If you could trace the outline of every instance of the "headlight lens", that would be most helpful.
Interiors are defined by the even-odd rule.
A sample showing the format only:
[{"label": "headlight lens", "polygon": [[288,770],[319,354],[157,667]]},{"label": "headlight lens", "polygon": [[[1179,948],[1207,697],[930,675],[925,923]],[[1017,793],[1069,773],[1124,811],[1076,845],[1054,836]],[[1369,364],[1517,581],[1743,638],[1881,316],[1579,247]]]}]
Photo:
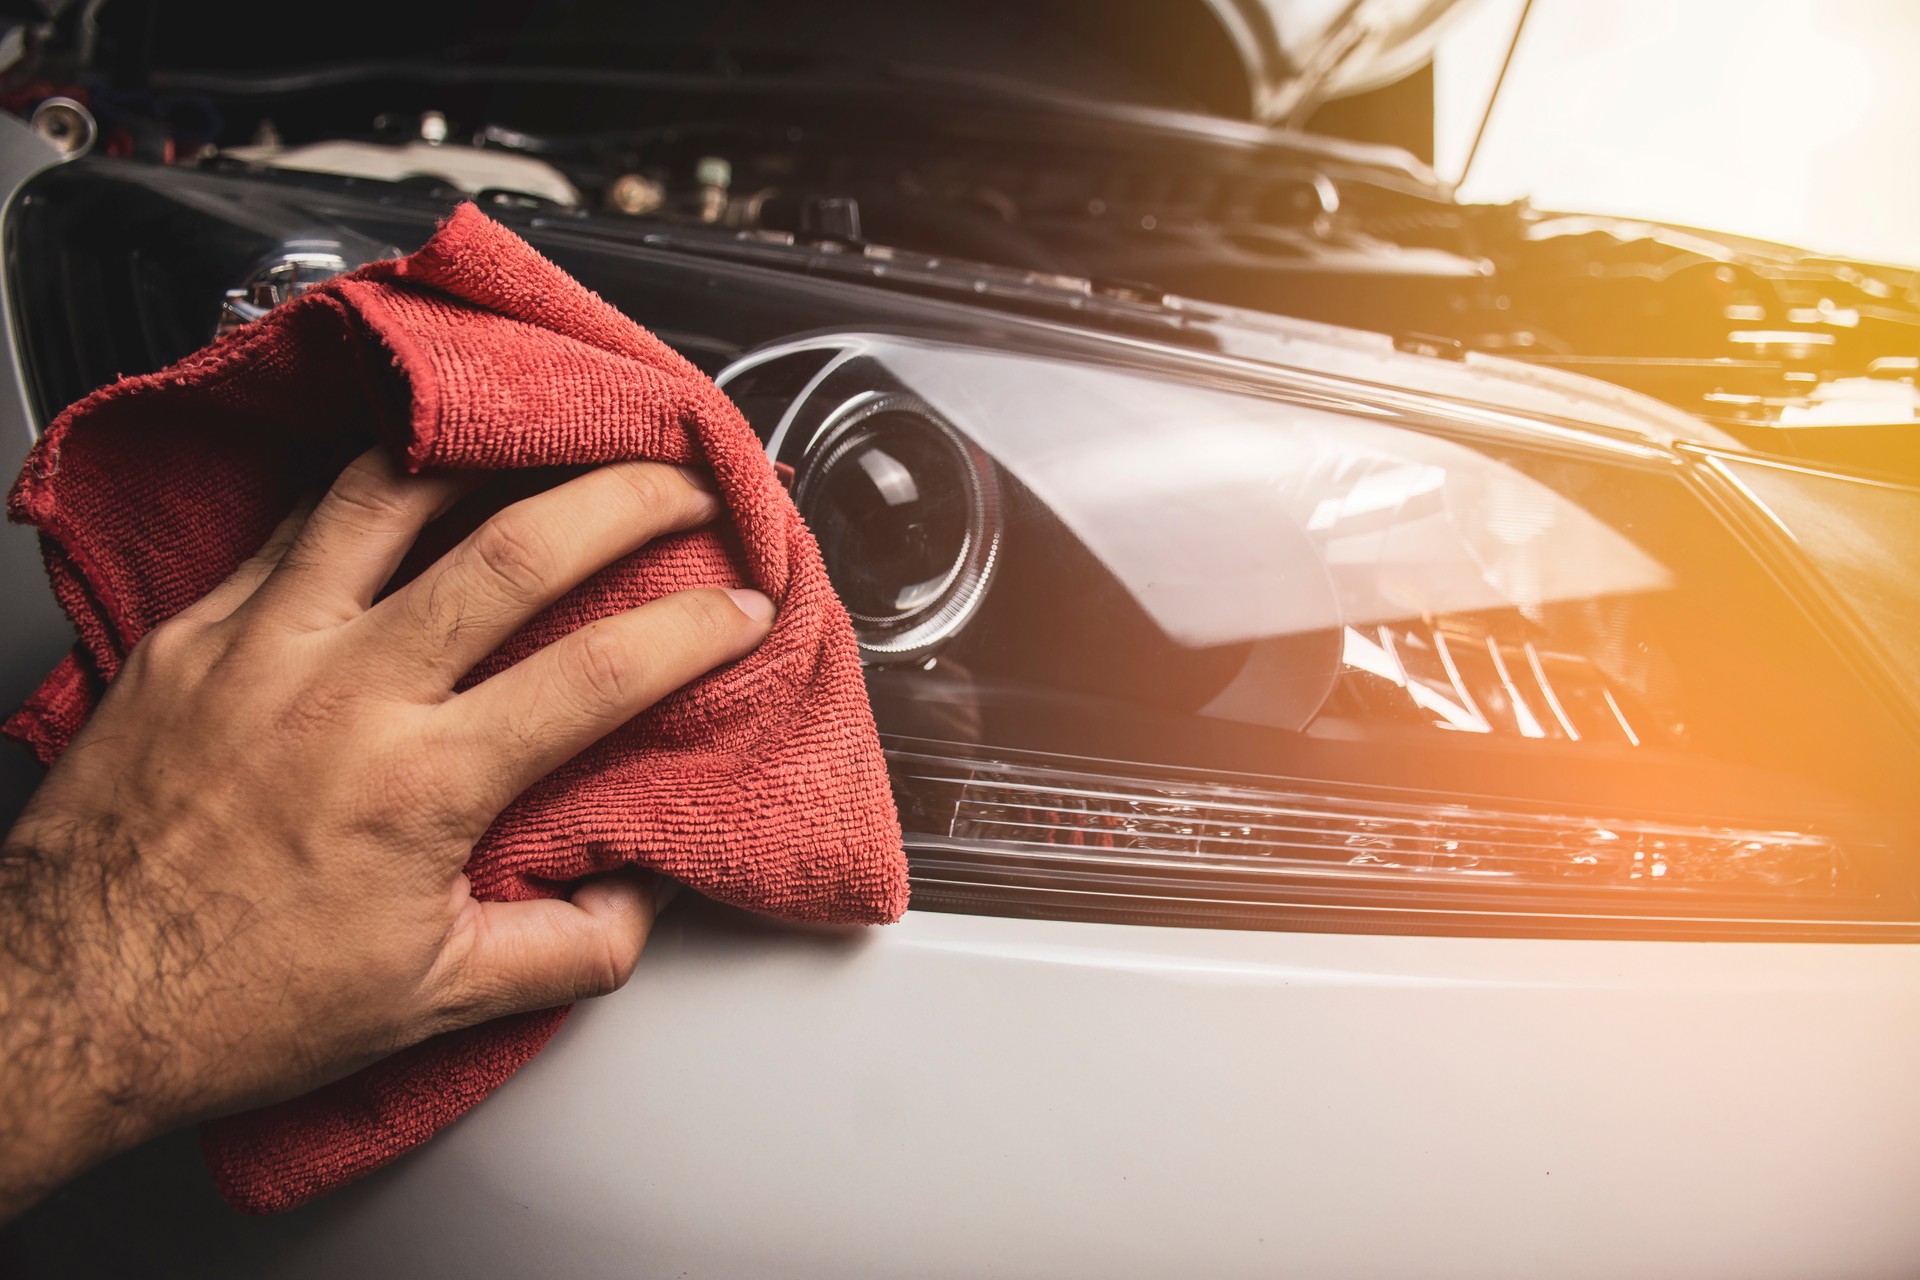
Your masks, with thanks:
[{"label": "headlight lens", "polygon": [[[988,572],[967,577],[966,607],[909,646],[867,645],[870,687],[889,744],[922,905],[1192,923],[1546,932],[1859,936],[1914,915],[1903,729],[1708,499],[1713,478],[1662,449],[1565,427],[1438,411],[1429,418],[1371,403],[1203,381],[1183,371],[859,333],[776,348],[734,367],[725,383],[748,402],[769,382],[805,383],[764,420],[863,634],[903,604],[944,599],[979,528],[997,525]],[[912,405],[913,425],[888,438],[886,406]]]}]

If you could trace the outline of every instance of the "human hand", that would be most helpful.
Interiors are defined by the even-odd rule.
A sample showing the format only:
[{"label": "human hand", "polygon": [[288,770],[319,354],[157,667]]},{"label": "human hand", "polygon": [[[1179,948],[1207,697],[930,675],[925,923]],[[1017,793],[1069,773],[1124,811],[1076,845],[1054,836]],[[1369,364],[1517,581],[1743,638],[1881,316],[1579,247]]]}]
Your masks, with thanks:
[{"label": "human hand", "polygon": [[460,694],[454,684],[530,618],[592,572],[664,534],[701,525],[719,514],[718,500],[683,469],[645,462],[604,466],[505,508],[406,585],[380,598],[424,528],[477,486],[475,476],[404,476],[378,451],[353,462],[311,513],[297,513],[221,587],[144,638],[8,836],[0,860],[0,1219],[105,1155],[182,1123],[298,1094],[441,1031],[615,990],[634,969],[654,915],[651,878],[629,871],[585,881],[568,900],[477,902],[460,868],[492,821],[526,786],[680,685],[753,649],[769,630],[774,606],[756,591],[684,591],[587,626]]}]

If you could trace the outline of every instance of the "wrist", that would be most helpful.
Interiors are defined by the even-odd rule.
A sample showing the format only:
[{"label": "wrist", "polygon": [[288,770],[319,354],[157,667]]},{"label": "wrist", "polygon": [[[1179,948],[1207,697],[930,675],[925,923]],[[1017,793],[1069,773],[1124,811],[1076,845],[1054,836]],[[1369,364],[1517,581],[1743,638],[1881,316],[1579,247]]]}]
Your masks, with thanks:
[{"label": "wrist", "polygon": [[97,833],[60,839],[49,827],[23,824],[0,847],[0,1220],[96,1162],[171,1127],[165,1040],[142,1025],[143,1001],[166,975],[150,959],[153,915],[135,848]]}]

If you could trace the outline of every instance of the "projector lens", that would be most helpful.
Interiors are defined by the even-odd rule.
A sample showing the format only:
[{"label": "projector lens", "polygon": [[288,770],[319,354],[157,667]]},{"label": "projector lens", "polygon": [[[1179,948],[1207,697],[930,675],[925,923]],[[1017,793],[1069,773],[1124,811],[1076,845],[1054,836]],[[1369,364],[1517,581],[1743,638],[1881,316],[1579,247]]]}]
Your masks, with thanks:
[{"label": "projector lens", "polygon": [[999,546],[999,495],[991,461],[912,396],[884,395],[859,398],[842,406],[822,427],[797,479],[796,500],[819,541],[831,581],[852,617],[861,647],[870,660],[895,660],[924,655],[960,629],[984,595]]}]

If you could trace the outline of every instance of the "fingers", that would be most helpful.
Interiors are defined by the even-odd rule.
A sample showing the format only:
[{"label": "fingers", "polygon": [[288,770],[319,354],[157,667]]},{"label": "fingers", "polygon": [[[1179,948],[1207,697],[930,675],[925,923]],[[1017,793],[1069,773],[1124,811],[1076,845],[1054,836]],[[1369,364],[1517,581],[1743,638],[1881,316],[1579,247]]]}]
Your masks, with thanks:
[{"label": "fingers", "polygon": [[767,597],[755,591],[710,588],[675,593],[643,606],[590,623],[467,691],[440,709],[460,739],[486,744],[496,765],[495,775],[475,780],[489,815],[508,805],[525,788],[594,741],[691,680],[754,649],[770,630],[774,609]]},{"label": "fingers", "polygon": [[407,659],[421,679],[423,691],[443,692],[533,616],[592,573],[664,534],[697,527],[719,514],[718,500],[680,467],[638,462],[607,465],[501,510],[441,560],[370,610],[356,625],[369,647]]},{"label": "fingers", "polygon": [[361,615],[392,575],[422,529],[483,480],[479,474],[447,472],[408,476],[385,450],[375,449],[357,458],[344,469],[246,602],[250,612],[271,613],[306,627],[336,625]]},{"label": "fingers", "polygon": [[447,953],[458,958],[435,981],[434,1001],[450,1025],[468,1025],[510,1013],[548,1008],[608,993],[624,985],[638,962],[656,914],[653,876],[633,868],[585,880],[568,901],[559,899],[473,903],[462,923],[466,935],[454,940]]}]

